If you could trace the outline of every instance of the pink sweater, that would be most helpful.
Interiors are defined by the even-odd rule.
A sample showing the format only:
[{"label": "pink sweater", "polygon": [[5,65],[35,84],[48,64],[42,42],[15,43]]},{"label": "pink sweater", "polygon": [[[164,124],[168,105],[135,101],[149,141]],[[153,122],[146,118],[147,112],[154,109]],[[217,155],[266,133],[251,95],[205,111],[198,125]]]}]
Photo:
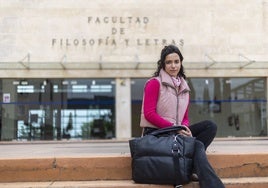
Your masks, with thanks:
[{"label": "pink sweater", "polygon": [[[158,98],[159,93],[160,85],[159,81],[155,79],[151,79],[147,84],[144,91],[144,115],[146,119],[146,120],[155,125],[158,125],[160,129],[161,128],[162,128],[174,125],[173,124],[173,123],[168,121],[163,118],[158,114],[157,115],[156,109]],[[188,106],[182,121],[182,125],[190,126],[189,125],[188,110]]]}]

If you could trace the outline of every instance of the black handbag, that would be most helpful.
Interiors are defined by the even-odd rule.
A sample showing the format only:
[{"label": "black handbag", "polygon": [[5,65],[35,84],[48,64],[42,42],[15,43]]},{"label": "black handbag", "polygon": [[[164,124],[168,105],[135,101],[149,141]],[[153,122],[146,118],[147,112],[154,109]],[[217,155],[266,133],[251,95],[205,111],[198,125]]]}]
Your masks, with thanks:
[{"label": "black handbag", "polygon": [[132,178],[136,183],[155,184],[165,184],[180,185],[185,184],[190,182],[192,173],[193,165],[193,158],[195,142],[195,137],[188,137],[177,134],[177,130],[186,129],[182,126],[173,126],[166,128],[158,129],[142,137],[136,138],[129,140],[129,143],[132,160]]}]

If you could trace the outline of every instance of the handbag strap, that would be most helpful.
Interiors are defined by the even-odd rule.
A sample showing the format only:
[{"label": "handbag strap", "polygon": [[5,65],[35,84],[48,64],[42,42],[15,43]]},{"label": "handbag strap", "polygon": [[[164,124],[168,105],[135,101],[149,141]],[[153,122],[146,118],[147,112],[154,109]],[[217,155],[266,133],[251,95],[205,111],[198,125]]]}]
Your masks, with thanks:
[{"label": "handbag strap", "polygon": [[171,132],[182,130],[186,130],[187,129],[183,126],[178,126],[179,125],[175,126],[172,126],[164,128],[158,129],[148,134],[156,136],[159,135]]},{"label": "handbag strap", "polygon": [[176,176],[175,179],[176,187],[178,186],[179,188],[182,176],[180,168],[181,168],[180,164],[179,160],[180,162],[180,156],[181,158],[183,154],[181,153],[179,145],[183,143],[179,143],[178,139],[177,138],[178,134],[177,136],[175,136],[172,146],[172,152],[173,156],[174,168]]}]

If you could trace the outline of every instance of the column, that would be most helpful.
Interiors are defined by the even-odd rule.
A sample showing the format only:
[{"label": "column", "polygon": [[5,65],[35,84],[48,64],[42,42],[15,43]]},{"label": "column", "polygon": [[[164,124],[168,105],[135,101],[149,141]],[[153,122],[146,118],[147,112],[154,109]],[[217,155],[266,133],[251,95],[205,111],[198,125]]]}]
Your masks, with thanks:
[{"label": "column", "polygon": [[119,139],[126,138],[130,138],[131,136],[131,89],[130,78],[116,78],[116,104],[116,138]]}]

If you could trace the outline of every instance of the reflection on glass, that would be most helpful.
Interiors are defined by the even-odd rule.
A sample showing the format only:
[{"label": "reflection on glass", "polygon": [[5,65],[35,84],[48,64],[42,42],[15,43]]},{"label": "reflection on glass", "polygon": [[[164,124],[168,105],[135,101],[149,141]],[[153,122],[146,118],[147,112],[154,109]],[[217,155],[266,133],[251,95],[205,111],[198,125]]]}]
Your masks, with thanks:
[{"label": "reflection on glass", "polygon": [[[9,93],[11,97],[11,101],[3,105],[2,118],[2,123],[1,130],[9,130],[1,133],[1,140],[42,140],[65,139],[105,139],[115,137],[115,87],[113,79],[63,79],[37,79],[19,80],[5,79],[4,81],[9,87],[3,88],[3,93]],[[8,112],[9,116],[3,115],[4,111]],[[14,87],[11,91],[10,87]]]},{"label": "reflection on glass", "polygon": [[236,136],[263,136],[267,135],[266,122],[266,118],[262,112],[266,110],[266,103],[265,84],[265,79],[255,78],[191,78],[189,80],[191,87],[191,97],[190,110],[191,124],[205,119],[210,119],[217,123],[218,127],[217,137]]},{"label": "reflection on glass", "polygon": [[[191,90],[190,94],[191,98],[189,115],[191,124],[207,119],[213,120],[218,126],[217,137],[228,137],[267,136],[266,113],[267,100],[266,97],[266,78],[188,78],[187,80]],[[142,100],[142,96],[144,85],[147,79],[133,79],[131,88],[132,110],[132,136],[141,136],[141,130],[139,126],[139,119]]]}]

